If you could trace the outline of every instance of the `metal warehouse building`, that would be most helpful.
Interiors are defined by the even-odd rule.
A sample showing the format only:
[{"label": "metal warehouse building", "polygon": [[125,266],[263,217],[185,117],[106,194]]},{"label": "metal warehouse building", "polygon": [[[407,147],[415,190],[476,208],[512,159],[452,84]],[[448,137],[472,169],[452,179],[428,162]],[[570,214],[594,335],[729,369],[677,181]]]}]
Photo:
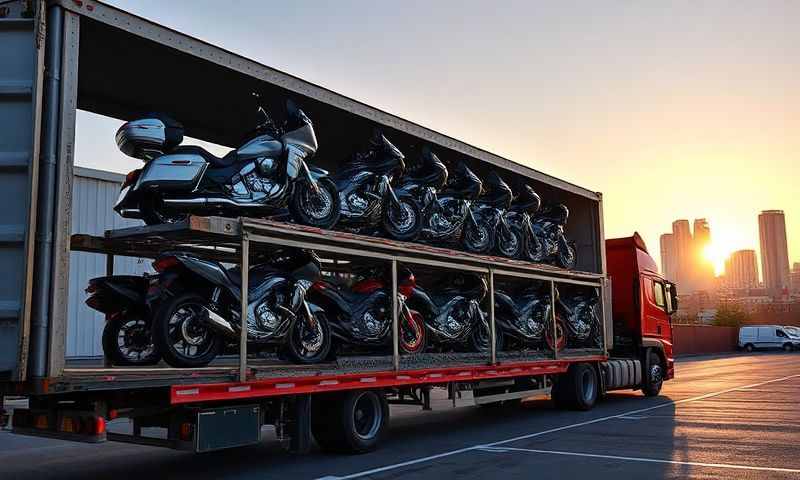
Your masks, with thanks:
[{"label": "metal warehouse building", "polygon": [[[66,347],[66,356],[70,359],[80,359],[94,357],[102,357],[101,336],[104,323],[103,315],[85,305],[86,294],[84,289],[91,278],[105,275],[106,267],[106,259],[104,255],[72,251],[70,255],[70,266],[68,320]],[[72,206],[72,233],[84,233],[94,235],[103,235],[106,230],[138,225],[142,222],[121,218],[112,209],[120,190],[125,175],[75,166],[74,172]],[[149,260],[124,257],[115,257],[114,274],[140,274],[146,271],[152,271]]]}]

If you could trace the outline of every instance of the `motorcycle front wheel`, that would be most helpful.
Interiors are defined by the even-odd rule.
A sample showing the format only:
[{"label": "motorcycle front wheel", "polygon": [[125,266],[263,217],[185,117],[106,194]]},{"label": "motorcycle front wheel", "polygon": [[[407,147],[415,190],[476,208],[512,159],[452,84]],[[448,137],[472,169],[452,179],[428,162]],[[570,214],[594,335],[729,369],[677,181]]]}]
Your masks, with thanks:
[{"label": "motorcycle front wheel", "polygon": [[385,230],[392,238],[402,241],[413,241],[418,237],[422,227],[422,214],[420,206],[412,197],[405,195],[398,196],[399,205],[394,206],[387,202],[384,213],[383,225]]},{"label": "motorcycle front wheel", "polygon": [[333,181],[325,177],[317,180],[318,191],[314,191],[311,185],[305,181],[296,183],[289,202],[289,210],[294,221],[301,224],[324,229],[332,229],[338,221],[340,214],[340,204],[338,191]]},{"label": "motorcycle front wheel", "polygon": [[487,253],[493,248],[495,232],[488,225],[478,222],[477,226],[473,225],[465,225],[463,243],[464,249],[469,252],[481,254]]},{"label": "motorcycle front wheel", "polygon": [[202,367],[207,365],[223,350],[224,340],[207,326],[203,318],[206,300],[198,294],[192,293],[185,293],[174,297],[164,302],[157,311],[153,323],[153,341],[167,363],[172,366],[180,368],[189,367]]},{"label": "motorcycle front wheel", "polygon": [[409,318],[405,316],[404,320],[401,324],[399,347],[402,352],[408,354],[415,354],[425,351],[427,340],[427,334],[422,315],[418,312],[412,310]]},{"label": "motorcycle front wheel", "polygon": [[[476,325],[470,337],[471,350],[480,353],[489,353],[491,350],[491,335],[488,322],[480,322]],[[504,335],[498,329],[495,336],[495,351],[498,352],[502,351],[504,347]]]},{"label": "motorcycle front wheel", "polygon": [[557,261],[560,267],[570,270],[574,269],[577,263],[576,254],[575,250],[573,246],[565,242],[561,242],[558,249]]},{"label": "motorcycle front wheel", "polygon": [[331,349],[332,338],[328,321],[324,311],[313,312],[314,318],[313,326],[309,326],[308,318],[298,317],[290,328],[287,339],[285,352],[290,361],[296,364],[312,364],[321,362],[327,358]]},{"label": "motorcycle front wheel", "polygon": [[152,340],[150,323],[139,315],[118,314],[108,319],[102,333],[102,345],[105,356],[110,359],[113,365],[124,366],[137,366],[152,365],[157,364],[161,357]]},{"label": "motorcycle front wheel", "polygon": [[185,220],[189,215],[184,213],[170,212],[165,211],[161,197],[153,192],[142,196],[139,203],[139,207],[142,220],[147,225],[174,224]]},{"label": "motorcycle front wheel", "polygon": [[522,256],[524,244],[524,238],[522,228],[519,224],[511,224],[507,237],[501,233],[497,234],[496,249],[497,253],[504,257],[512,259],[516,259]]}]

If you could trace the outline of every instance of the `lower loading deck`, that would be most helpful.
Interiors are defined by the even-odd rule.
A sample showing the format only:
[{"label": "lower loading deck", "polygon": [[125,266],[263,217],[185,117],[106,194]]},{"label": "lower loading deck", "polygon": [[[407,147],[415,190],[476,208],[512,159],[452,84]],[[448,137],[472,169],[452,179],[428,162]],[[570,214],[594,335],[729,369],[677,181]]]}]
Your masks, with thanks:
[{"label": "lower loading deck", "polygon": [[[284,363],[275,358],[257,358],[242,347],[238,357],[221,358],[205,368],[125,367],[65,365],[61,374],[33,387],[39,393],[169,388],[172,403],[292,394],[355,388],[430,384],[521,376],[563,373],[571,362],[605,360],[606,348],[565,348],[556,352],[550,349],[518,351],[494,351],[486,354],[445,352],[405,355],[398,352],[396,306],[393,322],[393,342],[388,355],[340,356],[332,362],[303,366]],[[274,221],[248,218],[190,217],[182,223],[107,231],[104,237],[73,235],[71,249],[107,255],[108,274],[113,274],[113,257],[120,256],[154,258],[166,251],[177,250],[187,251],[205,258],[242,265],[242,285],[246,287],[249,259],[252,254],[277,245],[313,249],[334,268],[338,261],[362,257],[392,262],[395,269],[397,262],[481,273],[488,277],[490,302],[488,318],[495,336],[493,299],[495,275],[550,282],[552,289],[556,282],[598,288],[603,299],[608,298],[603,274],[568,271],[551,266],[385,239],[317,229]],[[604,325],[608,325],[609,310],[604,301],[602,307]],[[243,334],[239,346],[246,346],[246,339]]]}]

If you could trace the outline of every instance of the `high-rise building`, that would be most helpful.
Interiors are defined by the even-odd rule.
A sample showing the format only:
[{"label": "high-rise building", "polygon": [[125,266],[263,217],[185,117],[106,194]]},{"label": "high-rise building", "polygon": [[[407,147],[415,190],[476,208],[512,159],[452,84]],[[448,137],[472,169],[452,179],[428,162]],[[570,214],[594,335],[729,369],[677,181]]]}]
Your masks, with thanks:
[{"label": "high-rise building", "polygon": [[663,275],[670,281],[677,282],[677,266],[678,268],[676,249],[673,234],[670,233],[666,234],[662,234],[660,238],[660,247],[661,267]]},{"label": "high-rise building", "polygon": [[677,268],[676,271],[676,283],[682,287],[683,291],[689,292],[695,290],[691,277],[692,267],[692,256],[693,251],[692,244],[692,236],[690,228],[689,221],[685,219],[681,219],[673,222],[672,227],[672,231]]},{"label": "high-rise building", "polygon": [[692,273],[695,289],[700,290],[711,290],[714,285],[715,274],[713,265],[710,260],[706,257],[706,252],[711,243],[711,233],[708,221],[704,218],[694,219],[693,230],[693,238],[692,242],[693,246],[693,257],[691,262],[692,268]]},{"label": "high-rise building", "polygon": [[730,257],[726,260],[725,271],[726,284],[729,288],[742,289],[750,289],[758,287],[758,271],[755,250],[739,250],[732,253]]},{"label": "high-rise building", "polygon": [[765,288],[773,295],[777,295],[790,287],[790,277],[787,240],[784,214],[782,210],[764,210],[759,216],[759,231],[762,272]]},{"label": "high-rise building", "polygon": [[800,262],[794,262],[792,270],[790,276],[790,281],[792,290],[796,292],[800,292]]}]

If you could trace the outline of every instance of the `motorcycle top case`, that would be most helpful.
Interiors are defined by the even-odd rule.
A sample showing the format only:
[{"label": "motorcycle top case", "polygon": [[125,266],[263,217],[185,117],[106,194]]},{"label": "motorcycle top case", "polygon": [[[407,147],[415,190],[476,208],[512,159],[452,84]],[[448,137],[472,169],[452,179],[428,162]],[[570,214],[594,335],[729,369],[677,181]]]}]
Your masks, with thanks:
[{"label": "motorcycle top case", "polygon": [[181,143],[183,139],[184,129],[182,124],[165,115],[155,114],[150,117],[127,122],[120,127],[116,134],[116,142],[119,149],[128,156],[144,160],[151,158],[153,152],[160,153],[167,152]]}]

